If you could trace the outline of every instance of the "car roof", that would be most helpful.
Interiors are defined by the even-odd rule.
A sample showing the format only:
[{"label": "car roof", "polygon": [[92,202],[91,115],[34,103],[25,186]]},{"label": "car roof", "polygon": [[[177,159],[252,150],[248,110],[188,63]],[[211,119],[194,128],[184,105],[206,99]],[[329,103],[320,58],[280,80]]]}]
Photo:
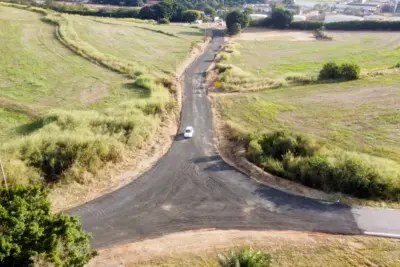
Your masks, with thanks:
[{"label": "car roof", "polygon": [[193,127],[192,126],[188,126],[187,125],[186,130],[193,130]]}]

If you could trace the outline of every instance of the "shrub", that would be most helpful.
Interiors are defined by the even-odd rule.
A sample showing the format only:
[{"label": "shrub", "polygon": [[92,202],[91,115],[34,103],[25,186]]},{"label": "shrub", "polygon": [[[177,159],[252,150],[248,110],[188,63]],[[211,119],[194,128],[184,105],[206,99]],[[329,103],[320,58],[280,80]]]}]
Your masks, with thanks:
[{"label": "shrub", "polygon": [[239,22],[240,26],[240,30],[244,29],[245,28],[249,25],[250,21],[249,15],[247,13],[239,11],[240,10],[236,10],[229,12],[226,16],[226,20],[227,30],[229,34],[235,34],[235,29],[237,32],[238,26],[234,24]]},{"label": "shrub", "polygon": [[319,75],[318,79],[321,80],[338,79],[341,77],[341,73],[340,66],[338,65],[334,62],[328,62],[323,65],[323,67],[320,72]]},{"label": "shrub", "polygon": [[159,20],[158,23],[161,24],[170,24],[170,22],[167,18],[163,18]]},{"label": "shrub", "polygon": [[400,63],[399,63],[395,65],[394,68],[400,68]]},{"label": "shrub", "polygon": [[358,65],[357,64],[347,63],[343,63],[340,68],[341,76],[343,79],[348,80],[354,80],[359,79],[360,75],[360,69]]},{"label": "shrub", "polygon": [[235,35],[240,33],[241,31],[241,24],[239,23],[235,23],[231,26],[230,33],[231,35]]},{"label": "shrub", "polygon": [[293,19],[293,14],[289,11],[282,8],[276,7],[278,8],[273,8],[271,16],[271,23],[274,28],[284,29],[289,27]]},{"label": "shrub", "polygon": [[271,134],[262,136],[258,142],[259,142],[265,155],[272,158],[282,160],[285,155],[289,152],[293,153],[296,156],[303,156],[312,155],[314,151],[314,145],[312,141],[307,138],[303,136],[299,135],[293,136],[286,132],[282,131],[278,131]]},{"label": "shrub", "polygon": [[149,77],[142,75],[135,80],[134,85],[141,88],[148,90],[150,93],[152,89],[154,85],[154,84],[153,80]]},{"label": "shrub", "polygon": [[90,249],[90,236],[84,232],[78,218],[62,214],[52,214],[50,207],[50,203],[47,199],[47,193],[44,189],[37,187],[27,187],[18,186],[7,189],[0,187],[0,265],[1,266],[34,266],[33,257],[38,256],[42,257],[49,263],[56,267],[67,266],[83,267],[87,263],[98,253]]},{"label": "shrub", "polygon": [[222,267],[269,267],[272,263],[270,254],[259,251],[254,250],[250,248],[247,248],[235,251],[232,250],[225,254],[219,254],[218,257],[219,265]]},{"label": "shrub", "polygon": [[201,16],[201,15],[200,11],[194,10],[187,10],[182,13],[182,17],[183,21],[188,22],[194,22],[200,18]]},{"label": "shrub", "polygon": [[271,173],[303,184],[314,188],[321,189],[328,192],[339,192],[361,198],[382,199],[400,201],[400,184],[398,181],[400,175],[397,170],[398,165],[391,167],[386,163],[379,162],[372,164],[377,160],[369,161],[357,154],[340,151],[334,152],[325,149],[323,150],[308,139],[297,135],[292,135],[285,132],[275,132],[257,139],[254,139],[249,142],[246,156],[249,160],[262,167],[267,171]]},{"label": "shrub", "polygon": [[323,22],[315,21],[299,21],[295,22],[291,22],[289,28],[293,29],[306,30],[313,30],[320,29],[324,24]]},{"label": "shrub", "polygon": [[351,21],[337,22],[333,22],[325,24],[325,28],[329,30],[382,30],[399,31],[400,29],[400,21],[370,21],[364,20],[366,21]]}]

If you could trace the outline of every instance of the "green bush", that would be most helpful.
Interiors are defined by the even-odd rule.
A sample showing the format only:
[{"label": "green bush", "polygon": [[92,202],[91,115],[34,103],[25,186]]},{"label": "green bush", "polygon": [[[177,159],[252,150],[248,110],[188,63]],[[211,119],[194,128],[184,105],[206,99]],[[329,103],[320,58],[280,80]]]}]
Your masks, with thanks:
[{"label": "green bush", "polygon": [[400,29],[400,21],[370,21],[364,20],[366,21],[351,21],[337,22],[333,22],[325,24],[325,28],[328,30],[349,30],[353,31],[362,30],[378,30],[399,31]]},{"label": "green bush", "polygon": [[84,232],[78,218],[62,214],[52,214],[50,207],[50,203],[47,198],[47,193],[43,188],[37,187],[28,187],[17,186],[11,187],[7,190],[0,186],[0,266],[34,266],[34,257],[42,257],[46,262],[47,266],[63,267],[70,266],[82,267],[92,259],[97,253],[90,249],[90,236]]},{"label": "green bush", "polygon": [[400,63],[399,63],[395,65],[394,68],[400,68]]},{"label": "green bush", "polygon": [[247,151],[247,158],[267,171],[271,173],[303,184],[310,187],[323,190],[329,192],[339,192],[361,198],[374,199],[383,199],[396,201],[400,201],[400,176],[398,171],[390,171],[381,164],[374,164],[357,154],[353,154],[341,152],[334,152],[323,150],[312,141],[307,138],[283,132],[275,132],[252,140],[249,143]]},{"label": "green bush", "polygon": [[307,30],[313,30],[320,29],[324,24],[323,22],[315,21],[297,21],[295,22],[291,22],[290,26],[289,27],[290,29]]},{"label": "green bush", "polygon": [[[250,22],[250,18],[248,14],[239,10],[233,10],[226,15],[226,22],[227,30],[229,34],[235,34],[239,33],[237,31],[238,29],[242,30],[244,29],[248,26]],[[236,23],[240,24],[240,29],[238,26]]]},{"label": "green bush", "polygon": [[231,35],[235,35],[240,33],[241,31],[241,27],[240,23],[235,23],[231,26],[230,33]]},{"label": "green bush", "polygon": [[340,68],[341,70],[341,77],[345,80],[354,80],[359,79],[360,75],[360,68],[357,64],[351,63],[343,63]]},{"label": "green bush", "polygon": [[352,80],[359,79],[360,75],[360,69],[358,65],[353,63],[344,63],[340,66],[334,62],[327,62],[329,63],[325,63],[319,74],[318,80],[335,80],[339,79],[349,81],[347,80]]},{"label": "green bush", "polygon": [[218,254],[218,260],[220,267],[269,267],[272,263],[271,259],[271,255],[263,252],[254,250],[250,248],[247,248],[236,251],[232,250],[225,254]]},{"label": "green bush", "polygon": [[187,10],[182,13],[182,17],[183,21],[192,23],[199,19],[200,19],[201,15],[200,11],[196,10]]},{"label": "green bush", "polygon": [[158,23],[159,24],[170,24],[170,22],[167,18],[163,18],[159,20]]},{"label": "green bush", "polygon": [[261,137],[258,141],[263,151],[266,155],[275,159],[282,160],[285,155],[289,152],[293,153],[296,156],[303,156],[312,155],[315,149],[314,148],[315,145],[307,138],[301,135],[293,136],[286,132],[282,131],[278,131],[269,135],[265,135]]},{"label": "green bush", "polygon": [[341,72],[340,67],[337,63],[333,62],[328,62],[323,65],[323,67],[320,72],[319,75],[318,79],[321,80],[339,79],[341,76]]}]

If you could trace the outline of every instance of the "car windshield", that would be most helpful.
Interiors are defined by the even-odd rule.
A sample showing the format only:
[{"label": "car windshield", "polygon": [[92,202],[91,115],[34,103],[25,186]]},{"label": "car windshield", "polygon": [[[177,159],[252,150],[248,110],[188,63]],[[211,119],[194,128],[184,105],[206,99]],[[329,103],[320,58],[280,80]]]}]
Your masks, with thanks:
[{"label": "car windshield", "polygon": [[186,132],[188,133],[191,132],[191,129],[186,129],[185,133]]}]

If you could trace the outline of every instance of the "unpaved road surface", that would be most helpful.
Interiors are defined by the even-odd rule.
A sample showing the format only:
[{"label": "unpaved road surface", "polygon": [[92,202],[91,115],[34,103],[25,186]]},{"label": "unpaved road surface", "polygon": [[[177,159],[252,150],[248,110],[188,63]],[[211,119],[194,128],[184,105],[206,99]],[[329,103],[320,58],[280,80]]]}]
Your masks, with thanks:
[{"label": "unpaved road surface", "polygon": [[180,133],[190,124],[195,130],[193,139],[184,139],[182,134],[178,134],[169,152],[148,172],[126,186],[67,212],[72,215],[80,216],[85,230],[92,232],[94,237],[93,244],[94,248],[104,248],[119,244],[137,241],[175,232],[208,228],[225,229],[278,230],[300,230],[350,234],[361,234],[365,231],[383,233],[400,234],[400,211],[364,208],[353,208],[339,204],[325,203],[302,197],[291,195],[258,183],[226,164],[219,155],[215,143],[211,111],[205,86],[205,74],[224,39],[217,31],[208,49],[186,70],[185,85]]}]

